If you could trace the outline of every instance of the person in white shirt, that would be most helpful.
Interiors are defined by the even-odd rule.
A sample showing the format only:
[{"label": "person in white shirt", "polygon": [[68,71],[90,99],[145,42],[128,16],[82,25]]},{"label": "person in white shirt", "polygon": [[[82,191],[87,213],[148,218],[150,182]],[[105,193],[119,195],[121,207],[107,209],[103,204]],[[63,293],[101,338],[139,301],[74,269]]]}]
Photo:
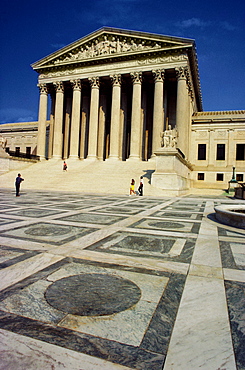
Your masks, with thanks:
[{"label": "person in white shirt", "polygon": [[138,190],[139,194],[139,196],[143,196],[143,185],[144,185],[143,181],[143,177],[141,175],[140,180],[140,182]]}]

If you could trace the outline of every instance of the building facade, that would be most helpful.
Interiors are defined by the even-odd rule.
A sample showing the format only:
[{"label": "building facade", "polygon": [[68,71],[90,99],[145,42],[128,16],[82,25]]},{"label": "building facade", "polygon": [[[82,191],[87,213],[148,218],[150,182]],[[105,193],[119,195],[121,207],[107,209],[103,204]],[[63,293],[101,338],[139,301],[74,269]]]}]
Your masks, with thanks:
[{"label": "building facade", "polygon": [[39,108],[39,127],[37,151],[41,158],[45,157],[45,135],[48,101],[48,94],[51,98],[50,131],[50,157],[59,158],[117,159],[122,160],[130,159],[149,160],[160,145],[160,133],[170,125],[179,131],[178,146],[187,158],[190,136],[191,118],[194,112],[202,110],[202,106],[198,70],[194,41],[190,40],[108,28],[103,28],[31,65],[39,74],[40,103]]},{"label": "building facade", "polygon": [[[33,69],[38,73],[38,85],[40,93],[38,129],[37,135],[33,140],[35,153],[42,159],[77,159],[84,160],[157,161],[162,149],[163,155],[170,155],[170,148],[164,144],[165,133],[174,129],[175,135],[171,149],[188,170],[184,176],[188,179],[188,187],[214,187],[223,188],[225,183],[231,179],[232,167],[236,167],[239,180],[245,181],[245,111],[227,112],[203,112],[196,50],[194,40],[104,27],[32,64]],[[0,131],[4,134],[2,125]]]}]

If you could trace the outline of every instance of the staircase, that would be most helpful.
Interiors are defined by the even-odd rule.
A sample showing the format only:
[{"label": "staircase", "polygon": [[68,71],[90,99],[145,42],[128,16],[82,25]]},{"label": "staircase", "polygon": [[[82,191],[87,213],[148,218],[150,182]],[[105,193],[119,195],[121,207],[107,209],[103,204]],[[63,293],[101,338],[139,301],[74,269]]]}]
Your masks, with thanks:
[{"label": "staircase", "polygon": [[166,196],[163,190],[155,188],[150,184],[152,174],[155,170],[155,161],[150,161],[146,162],[130,160],[124,161],[109,160],[105,161],[80,160],[68,159],[66,162],[68,166],[68,170],[63,172],[63,160],[56,160],[52,159],[48,161],[42,161],[28,166],[20,170],[10,171],[0,176],[0,184],[1,188],[14,188],[14,184],[17,173],[20,173],[25,180],[21,185],[23,190],[31,189],[42,190],[68,191],[92,193],[107,194],[121,194],[128,195],[131,179],[134,178],[136,182],[135,190],[137,190],[140,176],[143,176],[144,182],[144,195],[153,196]]}]

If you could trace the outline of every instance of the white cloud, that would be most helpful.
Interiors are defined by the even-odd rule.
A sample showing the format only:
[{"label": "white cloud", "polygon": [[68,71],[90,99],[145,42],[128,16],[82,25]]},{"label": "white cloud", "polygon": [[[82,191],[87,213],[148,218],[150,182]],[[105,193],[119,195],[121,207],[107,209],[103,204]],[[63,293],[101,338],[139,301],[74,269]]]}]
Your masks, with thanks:
[{"label": "white cloud", "polygon": [[229,31],[233,31],[238,27],[234,26],[228,22],[226,21],[222,21],[224,22],[220,22],[220,26],[226,30]]},{"label": "white cloud", "polygon": [[198,18],[189,18],[191,19],[184,20],[176,23],[177,26],[181,28],[199,27],[202,28],[207,26],[211,23],[203,21]]},{"label": "white cloud", "polygon": [[2,123],[6,123],[25,122],[29,122],[37,120],[36,115],[37,114],[27,109],[17,108],[7,108],[5,109],[0,109],[0,124]]}]

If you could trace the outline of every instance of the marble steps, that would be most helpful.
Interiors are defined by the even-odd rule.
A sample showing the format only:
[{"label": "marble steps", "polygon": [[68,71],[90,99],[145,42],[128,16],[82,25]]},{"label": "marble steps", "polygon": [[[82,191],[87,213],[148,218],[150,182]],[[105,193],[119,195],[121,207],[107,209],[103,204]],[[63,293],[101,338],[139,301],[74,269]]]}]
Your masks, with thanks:
[{"label": "marble steps", "polygon": [[161,190],[153,187],[150,183],[151,174],[155,171],[155,163],[150,161],[148,162],[127,161],[125,162],[112,160],[108,160],[103,162],[99,161],[87,160],[82,161],[74,159],[68,159],[67,163],[68,167],[68,171],[63,171],[63,161],[54,159],[47,161],[43,161],[17,171],[11,171],[0,176],[0,185],[4,188],[12,188],[18,171],[26,181],[22,185],[22,189],[46,189],[53,190],[85,192],[91,193],[120,194],[129,194],[129,190],[130,182],[133,177],[136,181],[136,190],[139,183],[140,176],[144,176],[144,195],[161,196],[167,195]]}]

